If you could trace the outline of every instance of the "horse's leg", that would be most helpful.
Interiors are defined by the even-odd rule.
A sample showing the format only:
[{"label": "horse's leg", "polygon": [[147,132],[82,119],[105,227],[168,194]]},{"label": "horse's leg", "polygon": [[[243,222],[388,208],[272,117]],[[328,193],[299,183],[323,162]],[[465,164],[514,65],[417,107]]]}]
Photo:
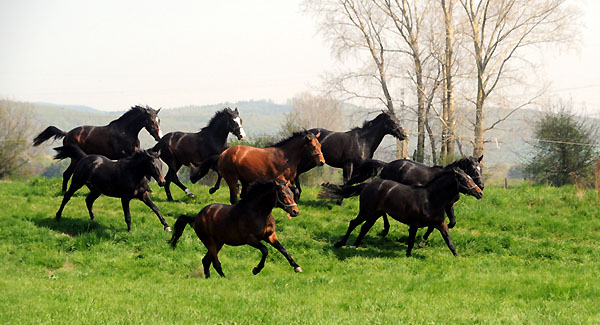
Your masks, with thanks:
[{"label": "horse's leg", "polygon": [[131,218],[129,205],[130,199],[128,198],[121,198],[121,201],[124,214],[125,221],[127,225],[127,231],[130,232],[131,230]]},{"label": "horse's leg", "polygon": [[250,240],[247,244],[251,246],[260,250],[262,255],[259,263],[252,271],[253,274],[256,275],[264,268],[265,261],[268,254],[268,250],[267,247],[258,240],[252,236],[251,236]]},{"label": "horse's leg", "polygon": [[96,191],[90,191],[90,192],[86,198],[85,200],[86,204],[91,220],[95,220],[95,218],[92,207],[95,201],[101,194],[100,192]]},{"label": "horse's leg", "polygon": [[293,183],[297,190],[294,194],[295,194],[294,200],[296,201],[294,202],[298,202],[300,198],[302,190],[301,188],[300,179],[299,175],[294,179]]},{"label": "horse's leg", "polygon": [[429,226],[427,229],[426,233],[423,236],[421,241],[418,246],[419,248],[423,248],[425,246],[429,236],[435,228],[436,227]]},{"label": "horse's leg", "polygon": [[84,184],[78,180],[74,179],[71,183],[70,187],[68,189],[65,193],[60,207],[56,214],[56,220],[58,220],[61,218],[64,208],[67,203],[77,190],[81,188]]},{"label": "horse's leg", "polygon": [[213,266],[217,272],[221,277],[225,277],[225,275],[223,271],[222,270],[221,264],[218,258],[218,253],[222,247],[224,245],[221,243],[214,243],[209,249],[209,253],[211,256]]},{"label": "horse's leg", "polygon": [[442,224],[437,227],[445,241],[449,249],[450,249],[454,256],[458,256],[456,249],[450,237],[450,236],[447,224],[444,221]]},{"label": "horse's leg", "polygon": [[241,189],[240,198],[244,198],[247,192],[248,188],[248,182],[243,181],[239,181],[241,182]]},{"label": "horse's leg", "polygon": [[388,219],[387,214],[383,214],[383,219],[384,225],[383,229],[380,233],[380,236],[383,237],[387,236],[387,235],[389,232],[390,224]]},{"label": "horse's leg", "polygon": [[276,249],[288,260],[289,264],[293,267],[295,272],[300,273],[304,271],[300,268],[300,267],[293,259],[289,254],[285,248],[278,240],[278,238],[275,232],[269,236],[267,241]]},{"label": "horse's leg", "polygon": [[415,240],[418,229],[418,227],[416,226],[411,225],[410,227],[409,225],[409,236],[407,246],[406,256],[409,257],[411,256],[411,252],[414,245]]},{"label": "horse's leg", "polygon": [[367,219],[362,226],[359,234],[354,244],[355,247],[359,247],[364,237],[368,232],[380,216],[368,218]]},{"label": "horse's leg", "polygon": [[234,204],[238,202],[237,194],[238,196],[238,181],[237,177],[233,175],[234,176],[226,176],[224,177],[228,185],[230,193],[230,204]]},{"label": "horse's leg", "polygon": [[67,168],[63,173],[62,192],[62,193],[66,193],[67,189],[68,182],[73,173],[75,168],[76,162],[72,159],[70,164]]},{"label": "horse's leg", "polygon": [[147,206],[151,208],[152,211],[156,214],[159,219],[159,220],[164,227],[164,231],[171,232],[171,228],[167,223],[160,212],[156,205],[154,204],[149,195],[148,192],[144,192],[144,193],[141,198],[141,199]]},{"label": "horse's leg", "polygon": [[209,189],[209,193],[212,194],[216,192],[220,187],[221,179],[222,181],[222,176],[217,167],[212,169],[217,173],[217,177],[218,177],[215,184],[212,188]]},{"label": "horse's leg", "polygon": [[203,258],[202,257],[202,261],[205,277],[205,278],[209,278],[210,276],[210,266],[212,261],[212,257],[210,256],[210,252],[207,252]]},{"label": "horse's leg", "polygon": [[[347,162],[349,163],[344,164],[343,171],[343,184],[346,185],[349,181],[351,177],[353,169],[353,163],[351,162]],[[342,206],[343,200],[345,198],[341,197],[337,200],[337,204],[340,206]]]},{"label": "horse's leg", "polygon": [[180,188],[180,189],[184,191],[189,198],[194,198],[195,196],[179,179],[177,175],[177,170],[179,170],[179,168],[173,169],[170,168],[169,171],[174,170],[174,171],[171,177],[172,182]]},{"label": "horse's leg", "polygon": [[445,207],[446,216],[447,215],[449,219],[448,228],[452,228],[455,226],[456,222],[455,216],[454,213],[453,204],[451,204]]},{"label": "horse's leg", "polygon": [[367,219],[367,215],[361,212],[360,211],[357,217],[353,219],[349,222],[349,226],[347,231],[343,238],[339,241],[334,244],[334,247],[338,248],[344,246],[346,243],[350,235],[355,228]]}]

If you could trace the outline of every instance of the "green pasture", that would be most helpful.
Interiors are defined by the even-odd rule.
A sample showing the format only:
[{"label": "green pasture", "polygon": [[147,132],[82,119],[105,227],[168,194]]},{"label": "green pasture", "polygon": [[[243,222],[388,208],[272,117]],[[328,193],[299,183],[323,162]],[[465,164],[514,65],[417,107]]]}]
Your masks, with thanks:
[{"label": "green pasture", "polygon": [[[360,248],[345,247],[337,250],[332,246],[344,233],[350,219],[357,215],[358,198],[345,200],[343,208],[317,198],[318,187],[305,187],[298,217],[290,220],[281,209],[274,212],[280,240],[305,272],[297,275],[283,257],[271,247],[265,268],[255,277],[251,271],[261,258],[259,251],[250,247],[224,247],[219,256],[227,278],[220,278],[213,270],[211,279],[204,279],[201,260],[206,250],[190,227],[186,229],[177,249],[173,250],[165,242],[171,235],[164,232],[156,216],[140,201],[132,201],[132,232],[127,232],[119,200],[102,196],[95,204],[96,223],[89,220],[84,200],[87,190],[83,189],[68,203],[60,222],[53,221],[60,203],[60,179],[35,178],[27,181],[0,181],[0,324],[56,323],[209,324],[398,324],[551,323],[600,324],[600,205],[596,191],[579,191],[572,187],[554,188],[525,185],[508,189],[490,186],[481,200],[463,196],[455,207],[457,226],[450,231],[460,257],[453,257],[438,232],[433,233],[426,248],[413,250],[413,257],[405,258],[407,227],[391,219],[391,231],[386,238],[379,238],[382,222],[376,223]],[[164,190],[153,183],[153,198],[171,226],[179,214],[195,214],[204,204],[229,201],[226,187],[211,196],[207,187],[190,185],[197,199],[189,199],[178,189],[172,189],[177,202],[167,202]],[[349,238],[352,245],[359,229]]]}]

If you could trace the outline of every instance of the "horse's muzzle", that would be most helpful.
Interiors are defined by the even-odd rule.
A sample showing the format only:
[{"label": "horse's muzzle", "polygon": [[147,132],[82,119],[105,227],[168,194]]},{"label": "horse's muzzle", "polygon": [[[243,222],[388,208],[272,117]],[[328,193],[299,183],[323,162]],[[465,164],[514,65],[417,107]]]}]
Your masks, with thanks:
[{"label": "horse's muzzle", "polygon": [[159,186],[162,187],[166,184],[165,178],[161,175],[161,177],[160,175],[157,181]]},{"label": "horse's muzzle", "polygon": [[291,208],[293,209],[290,209],[290,211],[288,211],[288,213],[291,217],[295,217],[298,216],[299,212],[299,211],[296,207],[296,209]]}]

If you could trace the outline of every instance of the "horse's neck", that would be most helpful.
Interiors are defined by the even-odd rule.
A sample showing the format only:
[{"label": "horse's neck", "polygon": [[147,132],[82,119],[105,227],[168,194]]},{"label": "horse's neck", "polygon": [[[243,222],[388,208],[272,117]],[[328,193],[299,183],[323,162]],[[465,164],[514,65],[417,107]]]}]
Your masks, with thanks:
[{"label": "horse's neck", "polygon": [[374,123],[369,126],[366,126],[358,129],[359,140],[362,141],[364,147],[363,151],[365,149],[369,150],[368,155],[365,151],[365,157],[372,158],[374,153],[382,141],[385,135],[385,131],[383,127],[381,127],[380,123]]},{"label": "horse's neck", "polygon": [[137,183],[144,177],[147,175],[144,169],[140,168],[141,161],[126,158],[119,161],[124,165],[119,166],[122,176],[123,177],[129,178],[133,180]]},{"label": "horse's neck", "polygon": [[273,190],[269,190],[255,199],[243,201],[245,200],[239,201],[243,211],[251,211],[262,218],[264,217],[265,222],[276,204],[276,194]]},{"label": "horse's neck", "polygon": [[144,126],[144,121],[141,119],[137,118],[137,116],[131,116],[131,117],[121,120],[117,120],[116,119],[115,124],[119,129],[124,130],[127,134],[137,136],[141,130]]},{"label": "horse's neck", "polygon": [[227,118],[221,117],[211,121],[211,123],[201,130],[199,133],[208,134],[214,139],[215,139],[217,144],[221,147],[225,145],[229,131],[227,127]]},{"label": "horse's neck", "polygon": [[428,193],[428,201],[432,203],[435,206],[442,206],[444,207],[455,198],[458,193],[458,186],[457,181],[453,174],[449,174],[442,175],[436,178],[425,186]]},{"label": "horse's neck", "polygon": [[293,173],[296,173],[301,159],[305,151],[304,144],[303,140],[299,139],[299,140],[290,141],[290,142],[280,147],[277,147],[282,153],[286,160],[286,165],[291,168]]}]

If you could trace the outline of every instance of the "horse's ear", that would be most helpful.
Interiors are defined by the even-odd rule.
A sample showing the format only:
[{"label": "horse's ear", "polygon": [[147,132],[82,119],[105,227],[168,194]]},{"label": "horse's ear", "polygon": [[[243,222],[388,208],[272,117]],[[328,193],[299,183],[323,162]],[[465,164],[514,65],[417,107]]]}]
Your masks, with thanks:
[{"label": "horse's ear", "polygon": [[481,162],[483,158],[483,155],[482,155],[478,158],[478,162]]},{"label": "horse's ear", "polygon": [[314,136],[317,138],[319,138],[321,133],[320,131]]},{"label": "horse's ear", "polygon": [[162,108],[163,107],[159,108],[156,112],[156,114],[158,114]]},{"label": "horse's ear", "polygon": [[238,110],[237,106],[235,109],[236,114],[237,113],[239,113]]}]

